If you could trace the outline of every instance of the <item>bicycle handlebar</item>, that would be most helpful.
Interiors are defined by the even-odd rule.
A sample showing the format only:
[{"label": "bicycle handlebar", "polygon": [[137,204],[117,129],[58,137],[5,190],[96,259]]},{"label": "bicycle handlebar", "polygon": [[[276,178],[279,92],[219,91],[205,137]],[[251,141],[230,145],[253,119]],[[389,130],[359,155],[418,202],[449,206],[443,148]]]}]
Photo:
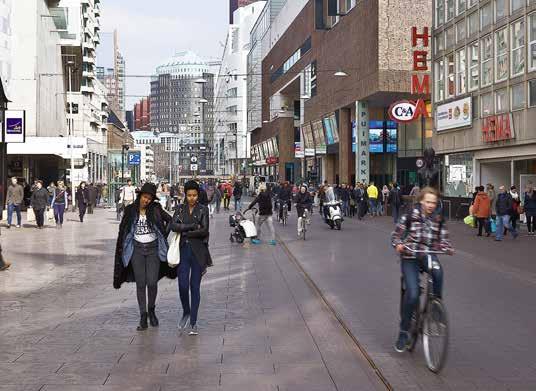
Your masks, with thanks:
[{"label": "bicycle handlebar", "polygon": [[445,251],[432,251],[418,250],[414,250],[407,246],[408,245],[403,245],[403,247],[407,250],[412,253],[429,254],[447,254],[447,252]]}]

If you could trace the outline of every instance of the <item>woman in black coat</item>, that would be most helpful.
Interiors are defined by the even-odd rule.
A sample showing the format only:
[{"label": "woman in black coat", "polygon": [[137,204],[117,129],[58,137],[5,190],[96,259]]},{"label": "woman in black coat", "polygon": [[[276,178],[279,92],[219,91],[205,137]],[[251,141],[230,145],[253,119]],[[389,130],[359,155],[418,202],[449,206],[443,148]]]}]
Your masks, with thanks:
[{"label": "woman in black coat", "polygon": [[87,188],[86,187],[86,182],[81,182],[80,185],[75,194],[76,204],[79,210],[79,216],[80,222],[83,222],[86,211],[87,206],[89,203],[89,193]]},{"label": "woman in black coat", "polygon": [[158,280],[164,276],[175,278],[174,270],[169,267],[167,261],[167,255],[168,247],[166,239],[167,228],[172,219],[162,208],[160,203],[156,201],[156,185],[149,183],[145,183],[140,191],[134,203],[127,206],[120,224],[119,233],[116,246],[114,276],[114,288],[119,289],[123,282],[136,282],[138,303],[140,312],[140,323],[137,330],[144,330],[148,328],[148,316],[152,327],[158,327],[158,321],[155,312],[155,306]]},{"label": "woman in black coat", "polygon": [[184,329],[189,321],[190,325],[189,335],[198,335],[197,323],[198,311],[200,303],[200,287],[202,276],[206,273],[206,268],[212,266],[212,260],[208,249],[209,231],[209,211],[207,207],[199,203],[200,189],[196,181],[188,181],[184,187],[186,195],[186,201],[178,207],[173,217],[170,229],[180,234],[180,262],[178,268],[178,277],[179,293],[183,311],[183,315],[178,325],[179,329]]}]

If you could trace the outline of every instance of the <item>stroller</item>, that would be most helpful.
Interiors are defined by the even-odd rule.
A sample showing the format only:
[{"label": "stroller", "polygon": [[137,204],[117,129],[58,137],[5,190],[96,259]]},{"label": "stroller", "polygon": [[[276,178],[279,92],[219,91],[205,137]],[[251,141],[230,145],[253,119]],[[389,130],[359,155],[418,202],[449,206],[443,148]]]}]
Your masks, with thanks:
[{"label": "stroller", "polygon": [[[229,237],[231,242],[243,243],[246,238],[253,238],[257,236],[257,231],[255,225],[255,221],[258,210],[254,208],[250,210],[243,213],[241,211],[237,211],[234,215],[229,216],[229,224],[234,230]],[[248,219],[245,215],[251,213],[251,219]]]}]

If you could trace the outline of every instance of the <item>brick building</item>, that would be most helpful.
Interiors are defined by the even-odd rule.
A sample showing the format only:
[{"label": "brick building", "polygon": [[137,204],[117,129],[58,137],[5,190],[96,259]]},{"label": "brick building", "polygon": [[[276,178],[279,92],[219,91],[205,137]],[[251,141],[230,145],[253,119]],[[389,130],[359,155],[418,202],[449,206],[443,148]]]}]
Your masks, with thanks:
[{"label": "brick building", "polygon": [[147,131],[151,130],[151,125],[150,121],[151,117],[150,98],[151,97],[141,98],[140,102],[136,103],[134,107],[134,130],[138,131],[140,130]]}]

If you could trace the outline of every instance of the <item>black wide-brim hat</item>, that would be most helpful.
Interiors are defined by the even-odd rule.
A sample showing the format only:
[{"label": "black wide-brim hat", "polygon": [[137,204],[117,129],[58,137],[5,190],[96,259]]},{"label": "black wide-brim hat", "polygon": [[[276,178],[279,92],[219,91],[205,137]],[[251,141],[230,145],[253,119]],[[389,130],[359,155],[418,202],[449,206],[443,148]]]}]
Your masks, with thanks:
[{"label": "black wide-brim hat", "polygon": [[157,199],[157,189],[156,185],[152,183],[147,182],[143,184],[143,185],[139,192],[141,196],[142,193],[149,194],[154,198],[152,199]]}]

